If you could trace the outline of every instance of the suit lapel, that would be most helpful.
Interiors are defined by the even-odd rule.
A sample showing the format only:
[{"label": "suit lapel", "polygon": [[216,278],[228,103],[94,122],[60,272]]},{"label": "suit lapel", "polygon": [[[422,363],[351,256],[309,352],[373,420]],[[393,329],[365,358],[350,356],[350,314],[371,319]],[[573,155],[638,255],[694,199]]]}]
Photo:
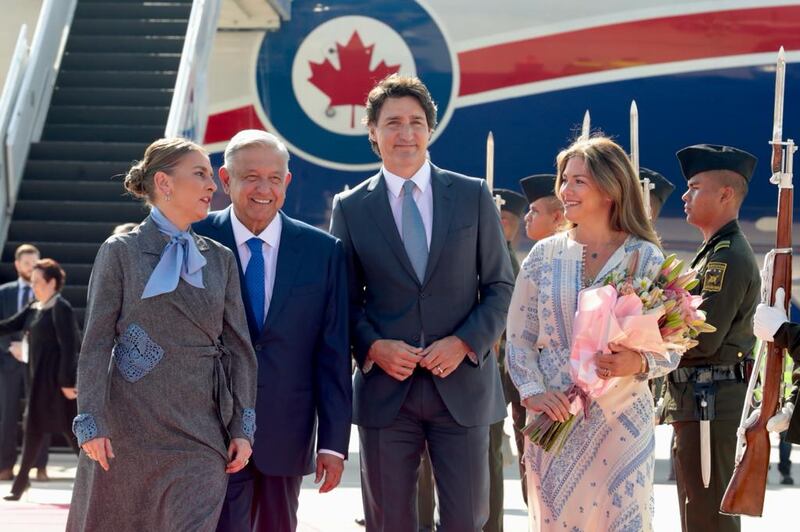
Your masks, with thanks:
[{"label": "suit lapel", "polygon": [[418,282],[416,274],[408,258],[402,239],[395,222],[388,199],[388,190],[382,174],[378,173],[372,178],[372,182],[368,186],[368,191],[364,201],[376,225],[400,263],[411,277]]},{"label": "suit lapel", "polygon": [[453,212],[452,189],[450,188],[452,181],[450,177],[431,163],[431,183],[433,195],[433,217],[431,243],[423,286],[428,282],[440,257],[445,244]]},{"label": "suit lapel", "polygon": [[261,327],[256,323],[246,286],[244,274],[232,226],[231,219],[232,205],[221,211],[212,224],[216,230],[215,235],[218,241],[230,249],[236,259],[239,276],[241,296],[244,304],[249,333],[253,340],[257,339],[260,335],[261,331]]},{"label": "suit lapel", "polygon": [[302,253],[302,243],[299,229],[295,222],[279,211],[282,221],[282,227],[272,294],[267,315],[265,321],[264,329],[267,329],[280,313],[282,306],[284,305],[294,283],[295,278],[299,270]]}]

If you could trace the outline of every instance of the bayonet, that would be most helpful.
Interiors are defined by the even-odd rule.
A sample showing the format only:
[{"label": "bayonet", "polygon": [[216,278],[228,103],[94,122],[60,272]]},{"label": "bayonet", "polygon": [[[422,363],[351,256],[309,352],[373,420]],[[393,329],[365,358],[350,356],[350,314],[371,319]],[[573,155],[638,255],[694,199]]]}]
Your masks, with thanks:
[{"label": "bayonet", "polygon": [[584,141],[590,139],[591,122],[590,113],[588,109],[585,112],[583,119],[580,137],[579,136],[579,140]]}]

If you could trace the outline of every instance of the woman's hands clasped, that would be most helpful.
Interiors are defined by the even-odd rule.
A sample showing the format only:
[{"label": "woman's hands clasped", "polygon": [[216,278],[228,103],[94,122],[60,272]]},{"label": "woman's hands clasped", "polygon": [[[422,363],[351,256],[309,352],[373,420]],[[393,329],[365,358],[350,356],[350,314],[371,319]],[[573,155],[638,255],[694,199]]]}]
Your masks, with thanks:
[{"label": "woman's hands clasped", "polygon": [[557,391],[550,391],[524,398],[521,402],[525,408],[534,412],[542,412],[546,414],[554,421],[566,421],[571,415],[569,411],[570,403],[567,397],[563,392]]},{"label": "woman's hands clasped", "polygon": [[252,448],[250,442],[244,438],[233,438],[230,443],[228,449],[228,455],[229,461],[226,467],[226,473],[231,474],[235,473],[243,469],[248,464],[250,456],[252,455]]},{"label": "woman's hands clasped", "polygon": [[110,439],[105,437],[98,437],[85,442],[82,446],[83,451],[89,459],[95,461],[107,472],[110,468],[110,459],[116,458],[115,457]]}]

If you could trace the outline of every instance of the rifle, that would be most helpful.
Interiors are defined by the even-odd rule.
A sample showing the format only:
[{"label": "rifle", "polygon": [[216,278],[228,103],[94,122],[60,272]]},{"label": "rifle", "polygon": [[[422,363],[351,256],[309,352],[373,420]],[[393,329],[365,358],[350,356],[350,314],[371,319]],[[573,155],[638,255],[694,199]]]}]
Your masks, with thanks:
[{"label": "rifle", "polygon": [[[777,411],[781,392],[784,352],[769,341],[765,349],[760,349],[756,361],[756,365],[752,373],[737,435],[737,446],[735,468],[720,505],[720,513],[732,515],[746,515],[760,517],[763,511],[770,451],[770,443],[767,422]],[[785,54],[782,46],[777,59],[775,101],[771,164],[772,175],[769,181],[779,187],[776,239],[776,247],[766,255],[762,277],[762,301],[773,305],[775,291],[781,287],[787,292],[784,302],[787,306],[791,299],[791,280],[792,252],[791,248],[793,191],[792,187],[793,155],[797,148],[792,139],[782,140],[782,132],[785,67]],[[764,356],[766,361],[763,379],[761,408],[758,417],[748,425],[746,421],[759,366]]]}]

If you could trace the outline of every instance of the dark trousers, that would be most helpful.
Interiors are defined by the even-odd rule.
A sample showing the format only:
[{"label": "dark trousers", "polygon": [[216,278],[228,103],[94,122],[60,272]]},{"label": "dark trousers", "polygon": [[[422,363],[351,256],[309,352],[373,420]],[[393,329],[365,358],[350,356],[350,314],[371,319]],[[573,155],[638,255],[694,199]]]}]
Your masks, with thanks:
[{"label": "dark trousers", "polygon": [[489,456],[488,454],[489,468],[490,491],[489,498],[489,517],[483,528],[483,532],[502,532],[503,528],[503,505],[504,499],[502,446],[504,434],[503,428],[504,422],[500,421],[490,426],[489,431]]},{"label": "dark trousers", "polygon": [[786,439],[787,431],[780,433],[779,454],[778,472],[783,476],[791,476],[791,459],[792,443]]},{"label": "dark trousers", "polygon": [[528,492],[527,487],[527,477],[524,462],[524,457],[525,447],[524,436],[521,431],[526,426],[526,409],[518,402],[511,402],[513,428],[514,426],[514,437],[518,454],[519,468],[521,480],[521,487],[524,501],[526,505]]},{"label": "dark trousers", "polygon": [[216,532],[294,532],[297,527],[297,514],[300,489],[302,481],[302,476],[290,477],[263,475],[251,461],[242,471],[232,475],[229,479],[225,500]]},{"label": "dark trousers", "polygon": [[438,528],[439,532],[479,532],[488,518],[489,477],[487,460],[489,435],[487,426],[465,427],[458,424],[450,414],[440,396],[429,373],[419,372],[412,376],[411,388],[394,422],[387,427],[379,428],[359,427],[362,493],[367,532],[418,532],[417,486],[421,456],[426,445],[429,451],[439,503],[440,524]]},{"label": "dark trousers", "polygon": [[711,421],[711,478],[709,488],[704,488],[701,473],[700,440],[699,421],[674,422],[674,451],[676,478],[682,527],[683,532],[740,532],[740,518],[719,513],[719,506],[733,472],[738,421]]},{"label": "dark trousers", "polygon": [[[26,364],[18,364],[14,362],[5,361],[4,367],[0,371],[0,470],[13,468],[17,458],[18,429],[23,410],[28,368]],[[47,464],[50,435],[46,434],[42,450],[34,461],[33,467],[42,468]],[[0,354],[0,356],[12,356],[9,354]]]},{"label": "dark trousers", "polygon": [[[43,449],[49,444],[50,438],[50,434],[30,431],[26,430],[24,437],[23,444],[22,459],[19,471],[12,485],[11,492],[15,494],[21,493],[28,487],[30,469],[35,466],[37,458],[41,455]],[[63,437],[71,446],[77,456],[79,449],[73,435],[64,431]]]}]

